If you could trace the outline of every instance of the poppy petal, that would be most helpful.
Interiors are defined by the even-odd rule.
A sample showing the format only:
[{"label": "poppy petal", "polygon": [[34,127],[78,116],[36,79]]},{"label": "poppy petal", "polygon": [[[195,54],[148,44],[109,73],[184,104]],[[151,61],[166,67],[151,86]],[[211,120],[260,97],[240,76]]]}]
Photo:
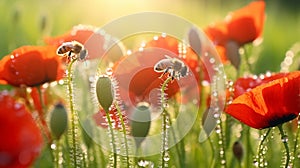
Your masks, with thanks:
[{"label": "poppy petal", "polygon": [[256,87],[250,91],[245,93],[238,97],[227,107],[225,111],[237,119],[251,127],[259,129],[271,127],[283,123],[292,119],[298,116],[300,111],[300,71],[296,71],[289,74],[283,77]]}]

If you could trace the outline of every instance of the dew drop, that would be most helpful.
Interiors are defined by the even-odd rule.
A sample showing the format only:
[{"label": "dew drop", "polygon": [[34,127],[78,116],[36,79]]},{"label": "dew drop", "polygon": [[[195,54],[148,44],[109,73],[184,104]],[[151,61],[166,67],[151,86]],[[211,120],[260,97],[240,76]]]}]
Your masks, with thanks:
[{"label": "dew drop", "polygon": [[286,135],[284,135],[281,139],[282,142],[284,143],[288,142],[288,136]]},{"label": "dew drop", "polygon": [[158,36],[154,36],[153,38],[154,40],[158,40],[160,38]]},{"label": "dew drop", "polygon": [[106,74],[109,76],[110,76],[114,73],[113,72],[112,68],[107,68],[106,70]]},{"label": "dew drop", "polygon": [[63,85],[64,84],[64,80],[62,79],[63,80],[59,80],[58,83],[59,85]]},{"label": "dew drop", "polygon": [[164,108],[168,108],[169,106],[169,104],[168,103],[164,103],[163,106]]},{"label": "dew drop", "polygon": [[206,57],[210,54],[207,52],[205,52],[204,55]]},{"label": "dew drop", "polygon": [[192,103],[196,105],[197,104],[199,103],[197,99],[193,99],[192,102]]},{"label": "dew drop", "polygon": [[218,127],[216,127],[215,130],[217,134],[220,134],[221,133],[221,129]]},{"label": "dew drop", "polygon": [[10,59],[14,59],[16,57],[14,55],[10,55]]},{"label": "dew drop", "polygon": [[56,149],[56,144],[51,144],[50,147],[53,151],[54,150]]},{"label": "dew drop", "polygon": [[22,106],[20,103],[16,103],[15,105],[14,103],[14,108],[15,110],[19,110]]},{"label": "dew drop", "polygon": [[265,78],[264,74],[260,74],[259,77],[260,79],[264,79]]},{"label": "dew drop", "polygon": [[129,55],[133,54],[132,53],[132,51],[131,50],[127,50],[126,54]]},{"label": "dew drop", "polygon": [[210,85],[209,81],[205,80],[202,81],[202,86],[209,86]]},{"label": "dew drop", "polygon": [[164,155],[163,159],[165,160],[163,161],[169,161],[170,159],[169,153],[167,151]]},{"label": "dew drop", "polygon": [[259,165],[258,161],[254,160],[256,161],[253,161],[253,165],[256,167],[260,166]]},{"label": "dew drop", "polygon": [[144,49],[145,48],[141,47],[138,49],[140,52],[144,51]]},{"label": "dew drop", "polygon": [[265,75],[267,77],[269,77],[273,74],[269,71],[267,71]]},{"label": "dew drop", "polygon": [[163,32],[161,35],[164,39],[167,35],[167,34]]},{"label": "dew drop", "polygon": [[293,59],[294,56],[294,52],[290,50],[288,50],[285,55],[287,57],[292,57]]},{"label": "dew drop", "polygon": [[215,59],[214,58],[210,58],[209,61],[209,62],[213,64],[214,62],[215,64]]},{"label": "dew drop", "polygon": [[218,112],[215,112],[213,115],[214,118],[217,119],[221,116],[220,115]]}]

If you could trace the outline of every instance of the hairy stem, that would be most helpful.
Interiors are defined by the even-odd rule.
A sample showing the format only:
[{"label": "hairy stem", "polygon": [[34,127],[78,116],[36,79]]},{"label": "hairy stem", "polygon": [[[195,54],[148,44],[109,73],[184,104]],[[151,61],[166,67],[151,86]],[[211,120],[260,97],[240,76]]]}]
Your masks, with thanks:
[{"label": "hairy stem", "polygon": [[122,131],[124,140],[125,147],[126,161],[127,166],[125,167],[129,168],[130,167],[129,158],[129,150],[127,138],[126,124],[125,126],[123,115],[119,106],[116,102],[115,105],[115,106],[117,110],[121,123],[122,127]]},{"label": "hairy stem", "polygon": [[263,153],[264,149],[263,145],[269,134],[271,132],[272,128],[269,128],[265,134],[264,134],[260,143],[259,144],[258,148],[257,157],[258,165],[264,165],[265,158],[261,158],[263,157]]},{"label": "hairy stem", "polygon": [[290,155],[289,149],[287,135],[284,133],[283,128],[281,123],[280,125],[278,125],[279,130],[281,135],[281,139],[284,145],[286,152],[286,159],[285,168],[288,168],[289,167]]},{"label": "hairy stem", "polygon": [[117,166],[117,153],[115,141],[115,137],[113,132],[113,130],[114,132],[113,127],[109,111],[106,111],[106,116],[108,124],[109,129],[109,133],[111,137],[110,136],[111,140],[110,138],[111,143],[109,144],[113,145],[110,147],[112,147],[113,157],[113,167],[116,168]]},{"label": "hairy stem", "polygon": [[[297,154],[298,140],[300,129],[300,121],[298,121],[297,131],[296,134],[294,146],[293,153],[294,156],[292,157],[294,158],[293,161],[292,166],[293,164],[292,168],[293,166],[294,168],[295,162],[296,159],[294,159],[298,157],[296,156]],[[297,119],[300,120],[300,118]]]},{"label": "hairy stem", "polygon": [[69,104],[71,115],[71,153],[71,157],[74,165],[72,166],[76,167],[80,167],[80,158],[78,153],[76,152],[80,149],[79,148],[77,141],[78,135],[77,131],[80,130],[77,128],[78,120],[77,115],[75,111],[73,97],[73,87],[72,83],[73,83],[72,71],[72,67],[73,63],[78,59],[73,59],[75,60],[71,60],[70,64],[68,65],[67,72],[67,87],[69,100]]},{"label": "hairy stem", "polygon": [[168,162],[169,158],[167,158],[169,154],[168,153],[168,132],[167,127],[169,119],[165,105],[167,103],[165,99],[165,91],[167,88],[168,83],[172,80],[172,77],[168,77],[164,82],[161,88],[161,102],[163,111],[162,112],[162,142],[161,159],[162,163],[161,167],[163,168],[168,167]]}]

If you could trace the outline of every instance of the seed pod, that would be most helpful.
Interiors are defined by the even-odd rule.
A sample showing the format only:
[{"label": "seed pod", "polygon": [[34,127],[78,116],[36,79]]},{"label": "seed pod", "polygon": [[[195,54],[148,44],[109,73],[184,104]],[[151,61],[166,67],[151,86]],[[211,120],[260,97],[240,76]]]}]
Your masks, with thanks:
[{"label": "seed pod", "polygon": [[188,33],[188,37],[189,43],[192,48],[200,58],[201,52],[202,43],[201,40],[200,35],[195,27],[194,27],[190,29]]},{"label": "seed pod", "polygon": [[51,113],[50,124],[50,128],[52,133],[56,139],[60,139],[61,135],[67,130],[68,120],[67,112],[64,106],[60,103],[57,103]]},{"label": "seed pod", "polygon": [[226,54],[229,60],[233,66],[237,69],[239,69],[239,68],[241,61],[239,50],[239,46],[240,47],[238,43],[233,41],[228,41],[230,42],[227,42],[225,47],[226,49]]},{"label": "seed pod", "polygon": [[138,148],[147,135],[148,135],[151,124],[151,116],[148,103],[139,103],[135,109],[134,110],[130,118],[131,122],[131,133],[134,138],[136,143],[136,147]]},{"label": "seed pod", "polygon": [[99,103],[102,107],[107,113],[109,112],[109,108],[112,104],[114,99],[114,94],[113,87],[111,79],[107,76],[100,76],[97,81],[96,86],[96,90],[97,98]]},{"label": "seed pod", "polygon": [[238,159],[239,162],[241,162],[243,155],[244,154],[243,147],[240,141],[236,141],[233,145],[232,149],[233,151],[234,156]]},{"label": "seed pod", "polygon": [[93,143],[93,141],[91,137],[93,136],[92,126],[91,122],[87,119],[86,119],[83,124],[85,125],[82,128],[81,133],[82,131],[83,140],[88,149],[92,147]]}]

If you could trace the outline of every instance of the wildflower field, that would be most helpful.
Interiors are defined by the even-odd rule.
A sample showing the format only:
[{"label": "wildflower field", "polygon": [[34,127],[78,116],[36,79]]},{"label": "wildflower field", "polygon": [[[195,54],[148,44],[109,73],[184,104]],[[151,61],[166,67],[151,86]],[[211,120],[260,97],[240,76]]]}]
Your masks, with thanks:
[{"label": "wildflower field", "polygon": [[0,168],[53,168],[89,167],[94,168],[110,167],[115,168],[157,167],[192,168],[223,168],[274,167],[295,168],[300,167],[300,121],[299,117],[300,107],[300,3],[296,0],[188,0],[145,1],[133,0],[124,1],[118,0],[107,1],[97,0],[55,0],[51,1],[39,0],[14,1],[2,0],[0,4],[1,28],[0,54]]}]

